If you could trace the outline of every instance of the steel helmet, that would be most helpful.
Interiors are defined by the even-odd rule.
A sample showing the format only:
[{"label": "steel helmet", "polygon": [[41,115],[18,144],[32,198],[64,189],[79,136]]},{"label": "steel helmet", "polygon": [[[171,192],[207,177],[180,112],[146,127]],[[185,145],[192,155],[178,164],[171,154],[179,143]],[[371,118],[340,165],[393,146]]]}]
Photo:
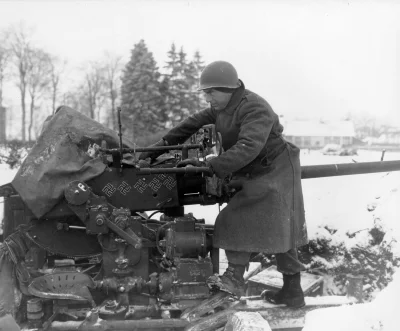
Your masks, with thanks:
[{"label": "steel helmet", "polygon": [[240,85],[237,72],[233,65],[228,62],[224,61],[216,61],[207,65],[203,70],[200,77],[200,85],[198,89],[200,91],[205,89],[214,88],[230,88],[234,89],[239,87]]}]

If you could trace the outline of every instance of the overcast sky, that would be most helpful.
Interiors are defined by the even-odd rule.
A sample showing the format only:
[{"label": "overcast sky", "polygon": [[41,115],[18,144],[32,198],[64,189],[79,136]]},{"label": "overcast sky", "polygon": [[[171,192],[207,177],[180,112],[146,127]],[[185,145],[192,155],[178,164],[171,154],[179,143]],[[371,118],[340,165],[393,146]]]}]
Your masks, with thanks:
[{"label": "overcast sky", "polygon": [[355,114],[373,114],[381,118],[390,118],[391,122],[400,126],[400,71],[399,67],[400,47],[400,1],[304,0],[257,1],[253,0],[175,1],[170,0],[146,1],[0,1],[0,29],[8,25],[22,21],[34,27],[37,44],[52,53],[66,58],[72,66],[99,58],[105,49],[121,55],[127,60],[134,44],[143,38],[161,68],[164,64],[171,42],[183,47],[190,57],[195,50],[199,50],[205,61],[226,60],[233,64],[247,87],[267,99],[277,113],[290,117],[339,117],[351,112]]}]

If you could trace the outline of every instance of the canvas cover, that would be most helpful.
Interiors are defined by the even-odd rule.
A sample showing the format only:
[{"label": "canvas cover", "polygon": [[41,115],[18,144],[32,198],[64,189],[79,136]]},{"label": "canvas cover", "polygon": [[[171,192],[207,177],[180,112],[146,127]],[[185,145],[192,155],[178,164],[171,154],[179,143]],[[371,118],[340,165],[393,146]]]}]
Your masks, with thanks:
[{"label": "canvas cover", "polygon": [[[118,134],[114,131],[78,112],[66,106],[58,107],[55,114],[44,123],[42,131],[37,141],[24,161],[12,182],[12,184],[30,210],[39,218],[51,210],[64,196],[64,189],[68,183],[74,180],[86,181],[97,177],[105,170],[106,166],[101,157],[93,156],[93,144],[101,145],[104,140],[109,148],[117,148],[119,140]],[[135,144],[124,139],[124,147],[133,148]]]}]

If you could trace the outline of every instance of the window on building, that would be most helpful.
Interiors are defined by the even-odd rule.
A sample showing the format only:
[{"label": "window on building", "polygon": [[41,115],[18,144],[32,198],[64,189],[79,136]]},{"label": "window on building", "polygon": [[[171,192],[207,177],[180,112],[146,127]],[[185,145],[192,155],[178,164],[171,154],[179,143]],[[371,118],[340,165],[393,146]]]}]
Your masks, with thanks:
[{"label": "window on building", "polygon": [[292,142],[293,141],[293,137],[291,136],[285,136],[285,138],[288,142]]},{"label": "window on building", "polygon": [[311,137],[307,136],[302,137],[304,138],[304,146],[307,147],[311,146]]},{"label": "window on building", "polygon": [[324,143],[325,145],[331,143],[331,137],[324,137]]},{"label": "window on building", "polygon": [[336,144],[340,144],[340,137],[333,137],[333,143]]},{"label": "window on building", "polygon": [[300,137],[295,137],[295,139],[294,144],[298,146],[301,146],[302,144],[302,138]]},{"label": "window on building", "polygon": [[343,137],[343,145],[350,145],[351,143],[351,138],[349,137]]}]

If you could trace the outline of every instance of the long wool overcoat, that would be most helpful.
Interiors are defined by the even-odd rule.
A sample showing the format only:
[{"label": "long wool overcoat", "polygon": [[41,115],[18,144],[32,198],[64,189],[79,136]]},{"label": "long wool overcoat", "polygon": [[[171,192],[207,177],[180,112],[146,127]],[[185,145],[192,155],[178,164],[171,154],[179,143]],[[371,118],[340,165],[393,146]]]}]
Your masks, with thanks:
[{"label": "long wool overcoat", "polygon": [[216,218],[213,242],[214,246],[228,250],[254,252],[281,253],[308,243],[301,183],[301,172],[298,148],[281,137],[283,129],[278,117],[267,102],[256,94],[244,88],[243,82],[241,87],[236,90],[228,104],[223,110],[207,108],[189,117],[171,130],[164,138],[171,145],[183,142],[205,124],[215,124],[216,131],[221,133],[224,152],[208,162],[220,179],[230,174],[243,182],[243,186]]}]

